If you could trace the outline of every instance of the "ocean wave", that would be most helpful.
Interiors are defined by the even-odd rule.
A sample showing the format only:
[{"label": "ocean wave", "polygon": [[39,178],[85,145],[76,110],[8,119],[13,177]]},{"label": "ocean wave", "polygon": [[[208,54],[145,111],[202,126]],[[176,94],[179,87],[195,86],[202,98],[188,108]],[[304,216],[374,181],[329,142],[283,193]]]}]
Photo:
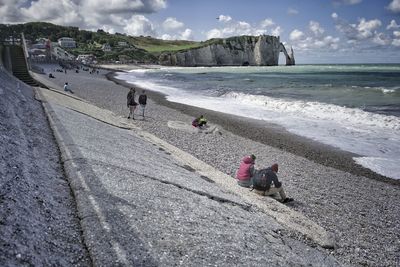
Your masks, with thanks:
[{"label": "ocean wave", "polygon": [[305,117],[311,119],[330,121],[336,122],[341,124],[360,125],[360,124],[371,127],[378,127],[387,129],[398,130],[400,129],[400,118],[394,116],[372,113],[356,108],[351,108],[318,102],[295,100],[290,100],[268,97],[269,96],[256,95],[234,92],[230,92],[221,96],[227,99],[234,99],[244,104],[251,104],[273,112],[289,113],[296,117]]},{"label": "ocean wave", "polygon": [[397,92],[396,91],[395,89],[387,89],[383,88],[381,89],[384,94],[393,93]]},{"label": "ocean wave", "polygon": [[[399,91],[400,87],[398,86],[386,88],[386,87],[379,86],[375,87],[365,86],[361,88],[365,89],[370,90],[379,91],[385,94],[395,93],[395,92]],[[360,88],[359,86],[352,86],[352,88]]]}]

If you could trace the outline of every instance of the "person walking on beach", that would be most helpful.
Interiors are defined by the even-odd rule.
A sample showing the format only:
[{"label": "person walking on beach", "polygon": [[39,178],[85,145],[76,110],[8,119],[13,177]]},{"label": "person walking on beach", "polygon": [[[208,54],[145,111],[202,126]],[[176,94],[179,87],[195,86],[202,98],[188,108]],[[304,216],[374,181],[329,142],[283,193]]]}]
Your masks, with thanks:
[{"label": "person walking on beach", "polygon": [[252,154],[252,155],[244,157],[241,162],[238,170],[236,174],[236,177],[238,185],[244,187],[250,187],[252,184],[252,178],[255,173],[255,166],[254,168],[256,156]]},{"label": "person walking on beach", "polygon": [[132,118],[134,121],[134,112],[136,108],[137,104],[135,100],[135,90],[134,88],[130,88],[130,90],[127,95],[127,107],[128,107],[130,112],[129,113],[128,118],[129,120],[132,114]]},{"label": "person walking on beach", "polygon": [[267,196],[272,195],[276,193],[280,194],[282,204],[283,203],[287,203],[293,201],[293,198],[288,198],[285,193],[281,181],[280,183],[276,174],[278,171],[278,164],[274,163],[271,167],[265,169],[259,170],[255,173],[252,179],[252,187],[255,193],[263,196]]},{"label": "person walking on beach", "polygon": [[145,114],[144,116],[145,110],[145,109],[147,102],[147,95],[145,94],[145,90],[143,90],[141,95],[139,97],[138,101],[141,108],[143,120],[145,119]]},{"label": "person walking on beach", "polygon": [[68,82],[67,81],[64,85],[64,90],[65,92],[69,92],[73,94],[75,93],[69,88]]}]

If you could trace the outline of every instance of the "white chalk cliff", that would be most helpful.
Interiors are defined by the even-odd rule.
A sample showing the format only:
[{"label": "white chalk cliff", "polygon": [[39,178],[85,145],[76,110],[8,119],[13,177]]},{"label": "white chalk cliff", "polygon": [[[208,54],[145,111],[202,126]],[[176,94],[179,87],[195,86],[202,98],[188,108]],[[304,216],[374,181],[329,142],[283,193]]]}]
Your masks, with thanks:
[{"label": "white chalk cliff", "polygon": [[286,65],[294,65],[295,62],[292,48],[289,55],[286,50],[279,37],[264,35],[259,36],[245,36],[233,37],[225,39],[213,39],[206,42],[203,46],[182,51],[164,53],[160,55],[159,60],[160,64],[172,66],[241,66],[245,65],[256,66],[273,66],[278,65],[279,57],[279,53],[283,52],[286,59]]}]

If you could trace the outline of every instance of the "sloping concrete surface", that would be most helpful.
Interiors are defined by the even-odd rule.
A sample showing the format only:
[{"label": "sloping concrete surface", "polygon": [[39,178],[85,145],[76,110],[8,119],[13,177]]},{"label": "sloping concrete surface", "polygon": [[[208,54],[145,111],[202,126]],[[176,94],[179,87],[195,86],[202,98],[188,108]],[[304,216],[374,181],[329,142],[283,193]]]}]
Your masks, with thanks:
[{"label": "sloping concrete surface", "polygon": [[62,93],[44,89],[36,89],[39,97],[42,101],[59,144],[65,169],[76,199],[86,242],[94,264],[98,266],[123,265],[169,266],[174,265],[202,266],[207,265],[242,265],[255,266],[259,265],[298,266],[304,265],[323,266],[335,266],[339,263],[325,252],[289,237],[287,231],[297,231],[325,247],[334,246],[332,237],[323,229],[300,214],[270,198],[259,197],[246,189],[236,186],[235,180],[156,137],[136,127],[127,120],[78,99]]}]

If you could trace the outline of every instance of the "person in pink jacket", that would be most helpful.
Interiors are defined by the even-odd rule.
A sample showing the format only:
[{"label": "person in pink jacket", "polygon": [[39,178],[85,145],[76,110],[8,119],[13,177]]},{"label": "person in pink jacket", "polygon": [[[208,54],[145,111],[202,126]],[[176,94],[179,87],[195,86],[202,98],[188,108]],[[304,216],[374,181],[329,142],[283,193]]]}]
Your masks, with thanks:
[{"label": "person in pink jacket", "polygon": [[254,175],[255,171],[254,164],[255,166],[255,159],[256,159],[255,155],[251,155],[243,158],[240,164],[239,168],[237,172],[236,177],[238,184],[239,185],[245,187],[250,187],[252,184],[252,176]]}]

